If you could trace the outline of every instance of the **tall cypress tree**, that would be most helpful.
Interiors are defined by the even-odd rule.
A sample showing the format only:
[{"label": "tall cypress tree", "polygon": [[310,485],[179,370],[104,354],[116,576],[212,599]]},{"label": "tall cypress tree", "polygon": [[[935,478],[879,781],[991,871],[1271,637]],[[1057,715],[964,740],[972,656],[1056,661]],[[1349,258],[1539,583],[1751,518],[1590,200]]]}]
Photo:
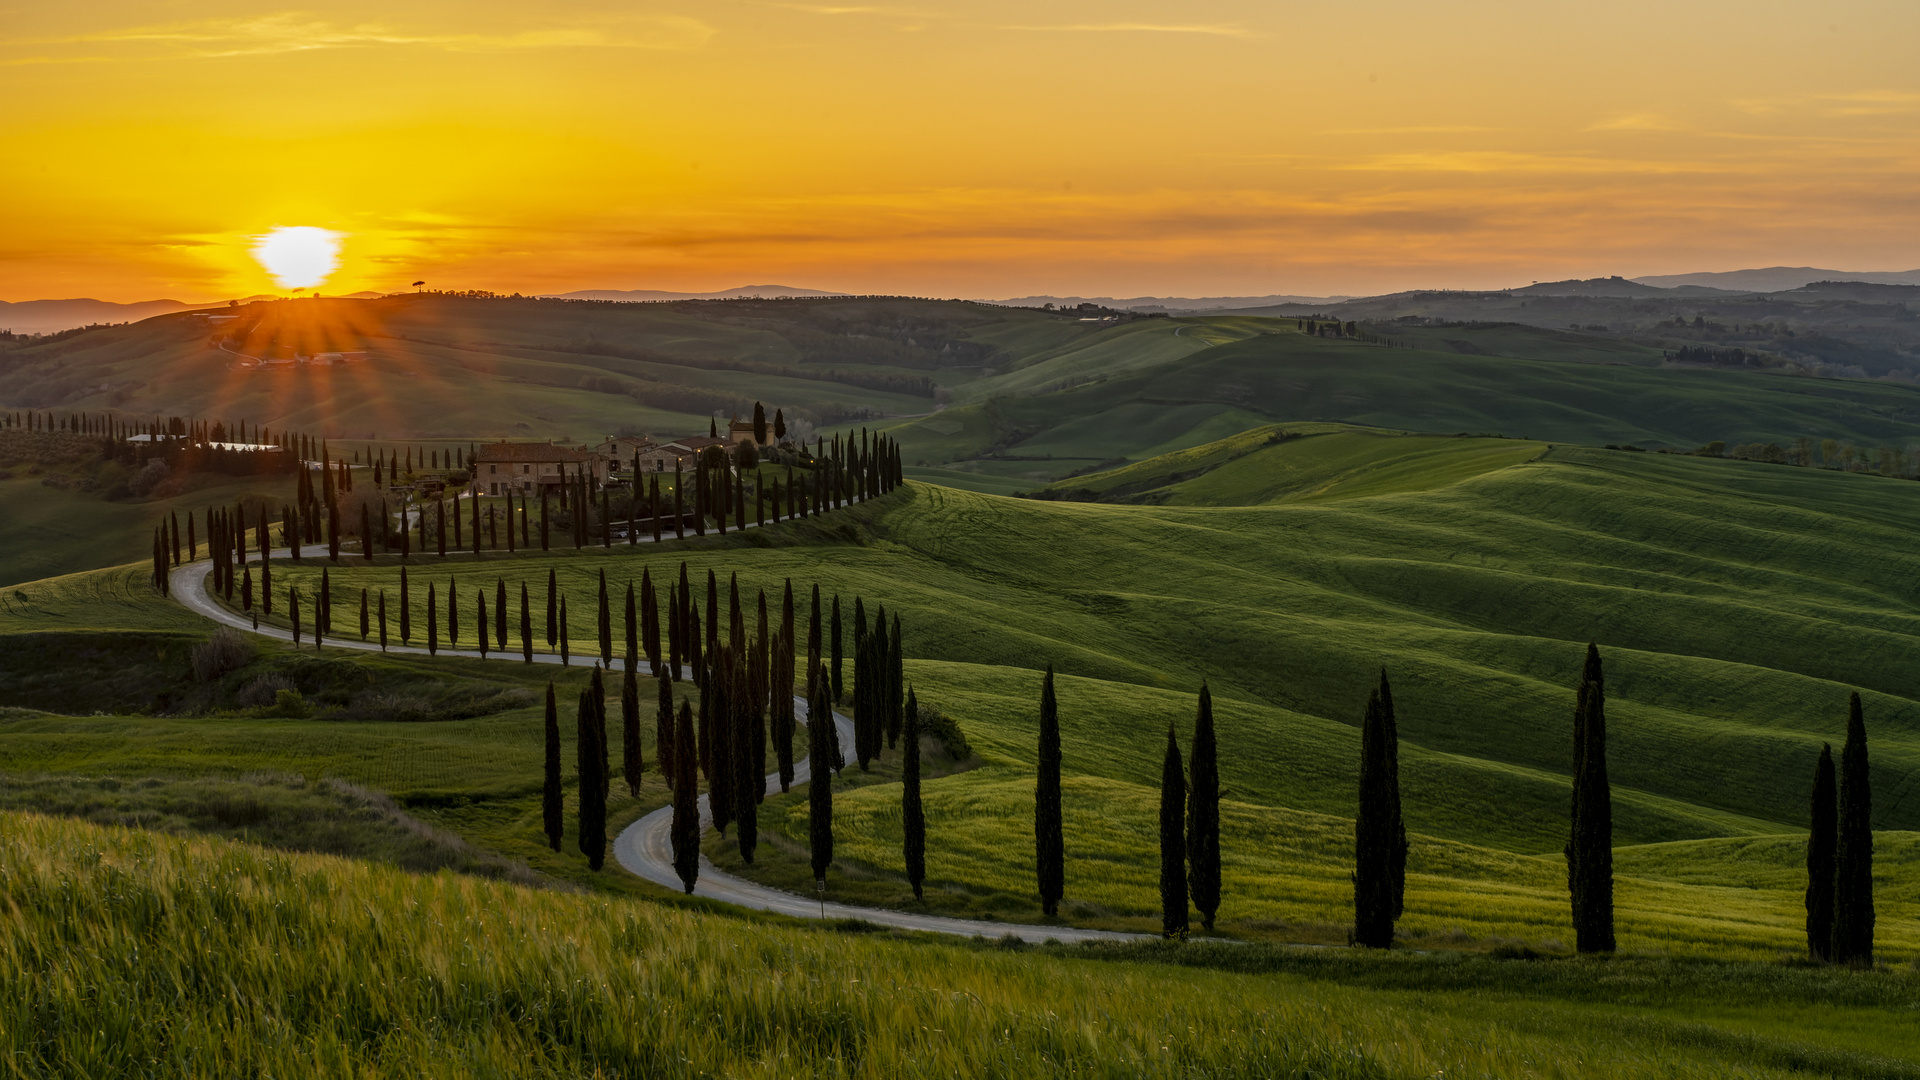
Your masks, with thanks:
[{"label": "tall cypress tree", "polygon": [[400,635],[404,643],[410,643],[411,633],[410,595],[407,568],[403,565],[400,570],[399,591],[399,623]]},{"label": "tall cypress tree", "polygon": [[484,588],[479,588],[477,592],[477,618],[478,630],[477,637],[481,658],[486,660],[490,641],[486,595]]},{"label": "tall cypress tree", "polygon": [[[606,840],[606,777],[604,773],[605,739],[603,706],[592,688],[580,693],[577,718],[576,741],[578,778],[579,828],[578,844],[593,870],[599,870],[604,863]],[[598,681],[600,673],[597,667],[593,677]]]},{"label": "tall cypress tree", "polygon": [[925,823],[921,792],[920,723],[916,697],[909,687],[905,708],[902,754],[902,796],[903,852],[907,877],[916,899],[922,899],[922,885],[925,875]]},{"label": "tall cypress tree", "polygon": [[1174,730],[1170,724],[1163,759],[1162,786],[1160,809],[1160,888],[1164,937],[1185,939],[1189,926],[1189,915],[1186,873],[1185,815],[1187,799],[1185,770]]},{"label": "tall cypress tree", "polygon": [[1611,952],[1615,949],[1611,836],[1611,806],[1606,754],[1606,722],[1603,672],[1597,646],[1590,642],[1577,695],[1574,730],[1575,740],[1574,771],[1570,839],[1565,850],[1577,948],[1580,953]]},{"label": "tall cypress tree", "polygon": [[709,763],[709,810],[715,830],[724,837],[727,826],[733,822],[737,805],[737,777],[735,756],[741,748],[737,747],[733,719],[732,671],[734,659],[730,648],[722,647],[709,658],[707,679],[703,691],[703,732],[710,737]]},{"label": "tall cypress tree", "polygon": [[557,576],[555,570],[550,567],[547,588],[546,617],[546,636],[549,652],[555,651],[558,643],[558,612],[559,596],[557,586]]},{"label": "tall cypress tree", "polygon": [[774,672],[771,679],[770,706],[779,720],[775,728],[776,753],[782,793],[788,792],[795,777],[793,743],[795,724],[793,667],[796,648],[795,610],[792,585],[789,577],[785,583],[781,625],[773,655]]},{"label": "tall cypress tree", "polygon": [[561,784],[561,743],[554,684],[549,680],[545,702],[545,764],[543,798],[543,823],[552,851],[559,852],[563,837],[563,798]]},{"label": "tall cypress tree", "polygon": [[657,593],[648,568],[643,568],[643,576],[641,584],[642,645],[650,666],[650,674],[657,678],[662,674],[662,656]]},{"label": "tall cypress tree", "polygon": [[842,663],[843,659],[841,614],[840,601],[837,593],[832,600],[830,625],[831,665],[831,678],[829,686],[832,702],[837,703],[843,699]]},{"label": "tall cypress tree", "polygon": [[1868,752],[1860,697],[1857,692],[1850,695],[1847,734],[1840,762],[1838,780],[1832,961],[1857,968],[1871,968],[1873,964],[1875,915],[1872,887],[1873,846]]},{"label": "tall cypress tree", "polygon": [[381,652],[387,652],[389,628],[386,605],[386,594],[382,589],[378,595],[378,636]]},{"label": "tall cypress tree", "polygon": [[623,724],[623,775],[631,796],[638,797],[643,777],[644,763],[641,736],[639,694],[636,669],[630,664],[624,672],[621,700]]},{"label": "tall cypress tree", "polygon": [[610,605],[606,586],[605,571],[603,567],[599,572],[596,625],[599,640],[601,664],[609,668],[612,664],[613,646]]},{"label": "tall cypress tree", "polygon": [[1399,805],[1396,738],[1383,671],[1381,684],[1370,691],[1362,724],[1360,774],[1355,832],[1355,868],[1353,876],[1355,921],[1352,939],[1355,944],[1377,948],[1391,947],[1399,906],[1396,895],[1398,877],[1404,864],[1405,840]]},{"label": "tall cypress tree", "polygon": [[430,655],[437,655],[439,627],[435,586],[430,581],[426,607],[428,624],[427,647]]},{"label": "tall cypress tree", "polygon": [[557,633],[559,641],[559,652],[563,666],[570,666],[570,635],[567,598],[562,594],[559,605],[559,623]]},{"label": "tall cypress tree", "polygon": [[832,732],[832,703],[827,697],[830,681],[826,670],[821,667],[810,681],[814,691],[808,703],[809,753],[809,839],[812,873],[817,882],[824,883],[827,869],[834,860],[834,840],[832,822],[832,776],[828,765],[830,758],[829,740]]},{"label": "tall cypress tree", "polygon": [[700,855],[700,828],[698,806],[698,777],[694,739],[694,720],[690,704],[682,703],[674,738],[674,758],[673,811],[671,833],[675,869],[687,894],[692,894],[697,881]]},{"label": "tall cypress tree", "polygon": [[729,699],[735,811],[739,849],[744,861],[751,865],[757,844],[757,817],[759,804],[764,794],[765,774],[756,768],[756,757],[752,745],[758,713],[750,697],[747,657],[733,654],[729,681],[732,685]]},{"label": "tall cypress tree", "polygon": [[524,580],[520,584],[520,633],[523,656],[523,661],[529,664],[533,662],[533,641],[529,589]]},{"label": "tall cypress tree", "polygon": [[447,620],[449,648],[457,648],[459,641],[459,628],[457,590],[454,578],[450,575],[448,598],[448,616]]},{"label": "tall cypress tree", "polygon": [[1050,663],[1046,669],[1041,696],[1038,740],[1035,821],[1037,877],[1044,915],[1057,916],[1059,902],[1064,892],[1064,848],[1061,799],[1061,771],[1062,759],[1053,667]]},{"label": "tall cypress tree", "polygon": [[1221,898],[1221,872],[1219,800],[1220,792],[1216,740],[1209,687],[1202,683],[1191,749],[1187,849],[1189,864],[1188,889],[1194,905],[1199,909],[1203,927],[1211,931]]},{"label": "tall cypress tree", "polygon": [[[497,650],[505,653],[509,647],[509,634],[508,595],[503,576],[496,578],[494,625]],[[484,624],[481,629],[483,637],[485,630]]]},{"label": "tall cypress tree", "polygon": [[1816,765],[1811,800],[1811,823],[1806,860],[1808,883],[1805,896],[1807,940],[1810,958],[1826,962],[1832,958],[1838,824],[1836,794],[1836,778],[1830,745],[1824,743]]},{"label": "tall cypress tree", "polygon": [[886,662],[886,691],[887,743],[890,748],[896,745],[901,732],[904,718],[904,662],[900,619],[897,610],[892,619],[891,632],[888,638],[889,652]]},{"label": "tall cypress tree", "polygon": [[636,591],[633,583],[630,579],[627,587],[623,612],[626,650],[625,657],[625,667],[627,671],[632,672],[637,670],[639,659],[639,624],[637,612]]},{"label": "tall cypress tree", "polygon": [[657,679],[656,738],[656,752],[659,759],[659,767],[665,781],[670,785],[676,783],[679,777],[678,762],[675,756],[677,736],[674,726],[675,721],[673,675],[669,669]]}]

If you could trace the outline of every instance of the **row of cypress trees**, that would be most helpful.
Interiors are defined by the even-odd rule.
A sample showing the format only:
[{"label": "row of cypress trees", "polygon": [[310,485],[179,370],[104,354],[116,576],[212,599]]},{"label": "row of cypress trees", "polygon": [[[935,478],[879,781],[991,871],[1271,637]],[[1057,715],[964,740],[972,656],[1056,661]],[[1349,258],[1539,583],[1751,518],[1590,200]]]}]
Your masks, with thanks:
[{"label": "row of cypress trees", "polygon": [[[789,466],[784,513],[788,520],[882,494],[902,483],[902,461],[897,445],[885,437],[868,437],[863,430],[862,442],[842,448],[836,437],[834,452],[852,455],[844,465],[832,457],[819,457],[812,481],[797,484]],[[341,559],[343,531],[336,497],[352,490],[351,470],[323,456],[322,483],[316,488],[309,468],[297,470],[295,501],[282,508],[280,532],[293,560],[301,559],[302,546],[325,543],[330,561]],[[729,506],[733,506],[737,523],[745,523],[744,481],[727,468],[709,469],[702,459],[695,487],[694,530],[704,536],[706,514],[714,514],[723,535]],[[220,507],[205,511],[209,557],[216,561],[215,586],[226,579],[219,568],[247,562],[245,513],[239,508],[230,520]],[[183,563],[179,513],[171,512],[155,530],[152,546],[153,584],[163,594],[169,593],[168,570]],[[386,526],[390,512],[382,500],[380,542],[391,555],[396,546],[403,561],[411,556],[416,530],[420,552],[429,551],[428,516],[424,505],[413,512],[414,523],[395,530]],[[562,494],[562,506],[571,505],[574,548],[588,546],[591,532],[587,510],[592,501],[587,477],[582,473],[570,476]],[[433,548],[442,559],[448,554],[448,522],[452,523],[453,549],[464,547],[460,514],[449,511],[446,500],[433,502]],[[371,560],[374,555],[372,509],[364,502],[360,507],[361,558]],[[483,550],[480,499],[471,500],[471,552],[477,556]],[[539,538],[542,551],[551,549],[547,491],[543,486],[540,497]],[[601,489],[602,543],[611,547],[613,520],[608,490]],[[654,540],[661,540],[659,477],[653,477],[650,504]],[[184,562],[199,558],[194,515],[188,512]],[[257,526],[258,560],[265,563],[270,557],[264,506]],[[513,495],[507,496],[507,551],[515,552]],[[773,522],[783,520],[782,487],[777,482],[771,487]],[[638,543],[637,492],[628,513],[628,542]],[[485,522],[492,548],[500,548],[493,506],[487,508]],[[686,524],[676,480],[675,537],[685,536]],[[756,524],[766,524],[766,495],[756,484]],[[530,547],[531,514],[520,512],[521,546]]]}]

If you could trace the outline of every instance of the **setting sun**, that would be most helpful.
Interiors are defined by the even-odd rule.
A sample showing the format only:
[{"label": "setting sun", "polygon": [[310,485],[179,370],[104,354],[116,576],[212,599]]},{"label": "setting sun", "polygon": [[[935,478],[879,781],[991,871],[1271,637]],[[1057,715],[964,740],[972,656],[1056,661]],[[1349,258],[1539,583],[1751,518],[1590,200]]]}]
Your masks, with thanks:
[{"label": "setting sun", "polygon": [[330,230],[309,226],[278,227],[259,238],[252,249],[253,256],[283,288],[301,289],[314,287],[325,281],[338,267],[341,235]]}]

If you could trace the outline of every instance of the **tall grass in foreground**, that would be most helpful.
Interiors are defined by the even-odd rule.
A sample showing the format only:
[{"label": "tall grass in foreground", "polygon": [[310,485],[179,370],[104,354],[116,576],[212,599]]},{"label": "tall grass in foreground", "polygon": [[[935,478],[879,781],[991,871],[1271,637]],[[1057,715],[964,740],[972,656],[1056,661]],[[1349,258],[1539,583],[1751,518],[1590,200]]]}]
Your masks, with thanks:
[{"label": "tall grass in foreground", "polygon": [[[788,929],[634,903],[531,890],[449,874],[426,877],[324,857],[275,855],[231,842],[186,839],[9,813],[0,823],[0,1052],[14,1075],[817,1076],[1600,1077],[1780,1076],[1805,1054],[1752,1035],[1677,1038],[1664,1022],[1593,1025],[1591,1012],[1542,1012],[1529,1002],[1317,984],[1281,974],[1246,975],[1162,965],[1098,963]],[[1882,1075],[1899,1062],[1820,1049],[1821,1061],[1845,1073]]]}]

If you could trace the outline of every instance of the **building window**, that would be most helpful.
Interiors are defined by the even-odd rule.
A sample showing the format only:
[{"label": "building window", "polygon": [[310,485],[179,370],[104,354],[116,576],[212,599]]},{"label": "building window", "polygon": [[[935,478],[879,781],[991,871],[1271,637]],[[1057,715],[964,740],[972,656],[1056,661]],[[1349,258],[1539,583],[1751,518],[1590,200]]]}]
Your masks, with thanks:
[{"label": "building window", "polygon": [[523,465],[523,474],[529,473],[531,469],[531,465]]},{"label": "building window", "polygon": [[490,464],[489,468],[490,474],[497,474],[498,469],[497,464]]}]

